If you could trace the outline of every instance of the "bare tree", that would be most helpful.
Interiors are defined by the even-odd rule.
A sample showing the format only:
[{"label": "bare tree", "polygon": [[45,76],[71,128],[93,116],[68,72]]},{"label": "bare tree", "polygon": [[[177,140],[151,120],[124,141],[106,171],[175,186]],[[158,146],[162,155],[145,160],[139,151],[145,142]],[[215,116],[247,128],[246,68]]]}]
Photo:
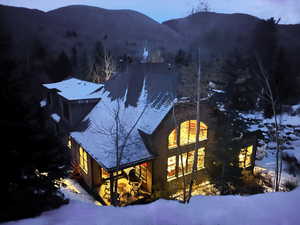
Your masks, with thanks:
[{"label": "bare tree", "polygon": [[[183,161],[183,156],[184,152],[181,147],[179,141],[177,137],[176,139],[177,144],[180,154],[180,160],[181,162],[179,166],[181,167],[182,174],[183,186],[183,202],[186,203],[186,196],[187,198],[186,191],[186,180]],[[174,103],[172,110],[172,116],[176,131],[176,135],[177,135],[179,127],[179,125],[176,117],[175,110],[175,105]]]},{"label": "bare tree", "polygon": [[[121,161],[122,161],[125,148],[131,147],[134,145],[139,143],[138,140],[133,140],[135,141],[130,140],[132,134],[146,110],[149,104],[145,104],[145,105],[140,113],[137,118],[130,127],[126,127],[126,121],[121,119],[122,115],[121,108],[126,106],[121,106],[122,102],[118,99],[116,100],[116,107],[112,109],[107,106],[107,110],[111,112],[113,123],[110,127],[98,126],[96,124],[96,131],[108,137],[111,137],[112,141],[112,146],[114,146],[116,160],[116,164],[115,171],[119,171],[121,166]],[[117,191],[118,185],[118,179],[114,179],[113,173],[111,173],[110,178],[111,203],[116,206],[119,204],[117,199],[118,195]]]},{"label": "bare tree", "polygon": [[203,12],[210,12],[211,10],[211,9],[207,1],[203,0],[198,0],[196,4],[196,5],[193,6],[189,13],[189,15],[192,15],[196,13]]},{"label": "bare tree", "polygon": [[111,51],[107,51],[104,47],[104,63],[103,72],[105,81],[109,80],[112,76],[116,69],[115,62],[114,64],[113,58],[110,52]]},{"label": "bare tree", "polygon": [[256,58],[259,70],[258,78],[260,79],[260,83],[262,84],[262,88],[263,92],[259,97],[268,103],[271,104],[272,111],[275,127],[274,135],[276,144],[276,159],[275,178],[274,191],[279,191],[281,177],[282,169],[282,153],[281,149],[280,130],[280,122],[279,124],[277,109],[278,100],[274,93],[272,88],[269,74],[266,72],[262,64],[261,60],[257,57]]},{"label": "bare tree", "polygon": [[197,85],[197,90],[196,88],[197,93],[196,112],[196,118],[197,122],[196,129],[196,135],[195,150],[191,178],[189,186],[189,190],[187,199],[187,203],[189,203],[192,194],[192,190],[194,181],[194,177],[197,170],[198,154],[199,144],[200,128],[201,130],[200,123],[200,109],[201,91],[201,74],[200,55],[200,48],[199,50],[199,61],[198,66]]},{"label": "bare tree", "polygon": [[91,65],[90,74],[89,76],[92,81],[96,83],[102,83],[108,80],[112,77],[113,73],[116,72],[116,65],[112,56],[111,52],[104,47],[101,42],[97,42],[96,45],[95,53],[95,57],[92,64]]}]

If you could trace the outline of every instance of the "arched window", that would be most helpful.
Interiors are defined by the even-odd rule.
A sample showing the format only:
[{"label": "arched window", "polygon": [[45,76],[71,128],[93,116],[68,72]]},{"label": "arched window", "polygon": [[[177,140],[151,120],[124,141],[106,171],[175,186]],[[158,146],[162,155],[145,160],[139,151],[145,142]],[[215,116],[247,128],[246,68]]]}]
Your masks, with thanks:
[{"label": "arched window", "polygon": [[[180,129],[180,145],[185,145],[189,144],[197,142],[196,141],[196,137],[197,121],[195,120],[190,120],[182,123],[181,122]],[[200,122],[200,130],[199,141],[206,140],[207,138],[207,131],[208,127],[202,122]]]},{"label": "arched window", "polygon": [[177,146],[177,132],[175,128],[169,135],[168,140],[168,147],[169,149],[176,148]]},{"label": "arched window", "polygon": [[200,131],[199,140],[202,141],[207,139],[208,135],[208,128],[206,124],[202,122],[200,122]]}]

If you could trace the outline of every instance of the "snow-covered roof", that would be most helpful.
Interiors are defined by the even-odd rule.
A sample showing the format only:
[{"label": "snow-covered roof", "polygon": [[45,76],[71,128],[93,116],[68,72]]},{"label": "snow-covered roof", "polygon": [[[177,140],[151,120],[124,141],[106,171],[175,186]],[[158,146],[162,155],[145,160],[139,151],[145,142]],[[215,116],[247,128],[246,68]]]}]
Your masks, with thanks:
[{"label": "snow-covered roof", "polygon": [[81,80],[76,78],[70,78],[59,82],[46,84],[43,84],[43,86],[49,89],[54,89],[58,90],[58,94],[65,98],[69,100],[77,100],[88,99],[99,98],[101,97],[92,93],[103,86],[103,84],[99,84]]},{"label": "snow-covered roof", "polygon": [[47,105],[47,101],[48,100],[44,99],[40,101],[40,107],[42,108],[46,106]]},{"label": "snow-covered roof", "polygon": [[[168,76],[157,79],[159,77],[157,73],[148,73],[149,71],[145,73],[139,73],[139,76],[133,76],[133,73],[123,73],[113,80],[107,83],[104,88],[99,91],[99,95],[101,95],[101,99],[90,113],[86,117],[83,121],[88,122],[88,127],[83,131],[75,131],[70,134],[94,159],[107,169],[111,169],[116,167],[116,114],[119,118],[119,150],[125,145],[121,160],[121,165],[125,165],[149,159],[153,157],[146,147],[139,131],[141,131],[147,134],[152,134],[170,110],[175,100],[174,96],[169,89],[173,86],[172,82],[165,86],[165,93],[161,88],[157,89],[159,85],[159,80],[167,80]],[[130,133],[127,142],[125,137]],[[147,68],[147,65],[142,66]]]},{"label": "snow-covered roof", "polygon": [[59,123],[61,119],[61,118],[58,114],[54,113],[52,115],[51,113],[51,117],[55,122]]}]

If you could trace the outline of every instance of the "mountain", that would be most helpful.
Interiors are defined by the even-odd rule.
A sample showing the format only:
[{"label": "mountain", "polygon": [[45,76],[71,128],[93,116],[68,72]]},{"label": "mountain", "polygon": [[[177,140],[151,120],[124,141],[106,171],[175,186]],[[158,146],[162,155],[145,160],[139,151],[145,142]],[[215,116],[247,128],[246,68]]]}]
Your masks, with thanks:
[{"label": "mountain", "polygon": [[[183,37],[189,44],[189,49],[199,48],[206,53],[215,55],[220,54],[225,54],[235,49],[249,49],[254,36],[254,31],[257,25],[261,20],[258,18],[250,15],[242,14],[227,14],[208,12],[201,12],[182,18],[165,21],[164,24],[183,36]],[[299,52],[300,50],[300,24],[296,25],[278,25],[279,31],[279,43],[285,48],[292,53]]]},{"label": "mountain", "polygon": [[[253,16],[244,14],[227,14],[207,12],[201,12],[183,18],[166,21],[163,24],[169,27],[181,35],[188,44],[187,49],[191,52],[196,51],[199,47],[202,58],[208,58],[211,56],[226,56],[236,50],[249,54],[253,53],[253,44],[256,33],[255,30],[262,20]],[[280,47],[285,51],[287,59],[291,66],[292,76],[298,76],[300,85],[300,70],[299,66],[300,56],[300,24],[292,25],[286,25],[278,24],[278,42]]]},{"label": "mountain", "polygon": [[201,12],[186,17],[167,21],[163,23],[182,35],[189,44],[189,49],[196,49],[200,47],[201,54],[222,54],[227,53],[233,49],[242,47],[244,48],[249,45],[250,40],[253,35],[253,31],[256,25],[259,21],[259,19],[255,17],[243,14],[226,14],[207,12]]},{"label": "mountain", "polygon": [[[106,48],[110,49],[115,57],[125,54],[141,58],[144,46],[154,50],[160,49],[165,56],[173,57],[180,48],[195,54],[199,47],[203,59],[208,59],[212,56],[227,56],[237,49],[247,53],[253,50],[251,46],[255,35],[255,29],[261,20],[253,16],[244,14],[227,14],[208,12],[201,12],[182,18],[170,20],[160,23],[138,12],[130,10],[109,10],[95,7],[76,5],[61,8],[47,12],[23,8],[12,7],[0,5],[0,21],[12,38],[12,54],[21,58],[30,54],[33,46],[40,45],[44,46],[50,54],[57,56],[63,49],[70,57],[75,47],[78,55],[86,54],[89,58],[93,55],[96,42],[101,41]],[[287,54],[294,75],[300,77],[300,70],[298,64],[300,60],[300,24],[296,25],[278,25],[279,42]]]},{"label": "mountain", "polygon": [[128,53],[141,55],[142,50],[145,45],[155,49],[159,48],[166,51],[174,51],[179,47],[184,47],[181,35],[165,25],[161,24],[142,14],[131,10],[108,10],[94,7],[77,5],[60,8],[56,10],[45,12],[23,8],[11,7],[1,5],[0,10],[1,18],[14,41],[14,53],[19,54],[26,53],[36,39],[40,40],[46,48],[54,52],[59,52],[62,50],[68,51],[75,46],[79,49],[84,49],[89,53],[93,48],[97,41],[101,41],[104,45],[112,50],[116,54],[121,54]]}]

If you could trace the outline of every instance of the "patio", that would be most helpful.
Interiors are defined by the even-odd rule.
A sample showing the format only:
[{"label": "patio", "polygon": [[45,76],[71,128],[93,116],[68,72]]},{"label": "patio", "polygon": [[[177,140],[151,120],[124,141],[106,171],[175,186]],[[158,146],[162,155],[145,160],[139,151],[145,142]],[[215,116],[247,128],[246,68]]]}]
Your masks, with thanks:
[{"label": "patio", "polygon": [[[118,198],[117,196],[117,201],[119,202],[118,206],[124,206],[130,204],[151,195],[147,191],[143,189],[142,184],[142,180],[138,177],[136,176],[135,171],[133,168],[129,168],[119,172],[119,173],[117,180],[118,184],[117,188]],[[99,195],[107,205],[111,205],[110,183],[110,179],[107,179],[100,187]]]}]

